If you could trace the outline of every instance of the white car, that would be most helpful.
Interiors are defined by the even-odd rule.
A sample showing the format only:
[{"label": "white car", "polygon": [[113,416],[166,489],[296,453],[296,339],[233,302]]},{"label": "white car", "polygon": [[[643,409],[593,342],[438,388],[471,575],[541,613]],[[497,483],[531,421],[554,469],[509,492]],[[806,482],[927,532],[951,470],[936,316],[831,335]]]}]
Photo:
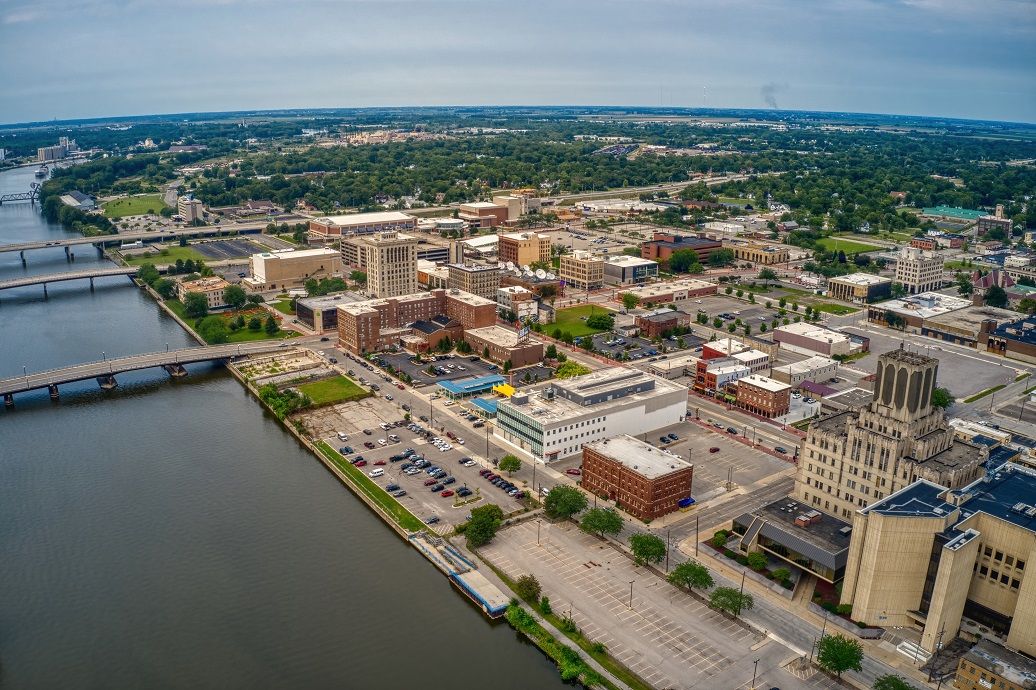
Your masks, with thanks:
[{"label": "white car", "polygon": [[455,439],[457,444],[462,445],[466,444],[465,443],[465,441],[461,438],[457,437],[459,438]]},{"label": "white car", "polygon": [[348,441],[349,439],[348,435],[347,435],[343,432],[340,431],[336,433],[340,441]]},{"label": "white car", "polygon": [[451,400],[443,404],[446,406],[451,406],[455,404],[455,402]]},{"label": "white car", "polygon": [[378,439],[377,443],[381,446],[385,446],[387,445],[387,441],[384,439]]}]

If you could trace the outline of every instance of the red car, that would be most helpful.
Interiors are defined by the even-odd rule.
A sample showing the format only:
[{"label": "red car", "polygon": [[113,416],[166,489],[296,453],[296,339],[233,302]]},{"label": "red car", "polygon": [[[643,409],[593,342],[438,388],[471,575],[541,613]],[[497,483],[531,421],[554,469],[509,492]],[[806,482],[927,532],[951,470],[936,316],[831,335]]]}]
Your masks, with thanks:
[{"label": "red car", "polygon": [[441,496],[444,497],[450,497],[454,495],[454,491],[450,490],[445,490],[441,492]]},{"label": "red car", "polygon": [[429,479],[424,482],[424,486],[431,486],[439,482],[437,481],[439,480],[432,478],[434,479]]},{"label": "red car", "polygon": [[581,470],[576,468],[571,468],[573,469],[568,469],[567,468],[566,473],[572,475],[581,475]]},{"label": "red car", "polygon": [[397,388],[400,390],[405,390],[405,387],[401,384],[397,384]]},{"label": "red car", "polygon": [[368,441],[364,443],[365,448],[373,450],[375,446],[373,442]]},{"label": "red car", "polygon": [[374,465],[386,465],[386,462],[383,460],[379,460],[375,462],[374,461]]},{"label": "red car", "polygon": [[716,453],[720,451],[720,448],[718,447],[710,447],[709,452],[712,453]]},{"label": "red car", "polygon": [[365,460],[361,460],[353,464],[357,467],[363,467],[367,465],[367,463]]}]

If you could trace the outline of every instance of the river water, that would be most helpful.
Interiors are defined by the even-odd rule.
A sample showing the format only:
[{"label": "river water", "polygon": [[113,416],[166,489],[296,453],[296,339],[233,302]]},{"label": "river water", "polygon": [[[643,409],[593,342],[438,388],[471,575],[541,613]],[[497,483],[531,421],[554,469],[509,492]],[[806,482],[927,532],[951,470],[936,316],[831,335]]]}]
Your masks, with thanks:
[{"label": "river water", "polygon": [[[429,562],[400,540],[248,395],[233,377],[214,365],[191,365],[187,379],[173,381],[161,370],[121,374],[117,390],[102,393],[93,381],[63,386],[57,404],[45,392],[17,395],[15,409],[0,411],[0,688],[559,688],[563,685],[554,666],[503,623],[490,624]],[[56,284],[19,289],[0,292],[0,377],[123,355],[194,345],[181,329],[125,278],[112,278]],[[24,267],[17,253],[0,253],[0,279],[86,268],[105,262],[92,248],[78,247],[72,264],[60,248],[28,251]],[[0,206],[0,244],[66,237],[70,233],[41,219],[37,208],[21,203]],[[33,168],[0,173],[0,194],[29,189]]]}]

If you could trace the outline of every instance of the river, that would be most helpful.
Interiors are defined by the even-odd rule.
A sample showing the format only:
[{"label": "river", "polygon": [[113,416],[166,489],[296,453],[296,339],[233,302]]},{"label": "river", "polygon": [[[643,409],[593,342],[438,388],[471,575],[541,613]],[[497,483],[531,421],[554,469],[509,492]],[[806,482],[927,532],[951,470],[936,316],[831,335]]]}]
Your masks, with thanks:
[{"label": "river", "polygon": [[[214,365],[191,365],[188,378],[173,381],[161,369],[118,375],[118,389],[103,393],[93,381],[63,386],[56,404],[44,392],[16,396],[16,408],[0,412],[0,688],[26,688],[559,688],[563,685],[553,664],[504,624],[488,622],[432,565],[398,538],[250,397],[230,374]],[[0,377],[118,356],[194,345],[178,326],[124,278],[98,279],[92,292],[86,280],[52,284],[45,300],[40,286],[0,292]],[[78,247],[73,265],[59,248],[27,252],[25,267],[16,253],[0,253],[0,279],[86,268],[104,261],[93,248]],[[70,233],[41,219],[37,208],[21,203],[0,206],[0,244],[66,237]],[[29,189],[33,167],[0,173],[0,194]]]}]

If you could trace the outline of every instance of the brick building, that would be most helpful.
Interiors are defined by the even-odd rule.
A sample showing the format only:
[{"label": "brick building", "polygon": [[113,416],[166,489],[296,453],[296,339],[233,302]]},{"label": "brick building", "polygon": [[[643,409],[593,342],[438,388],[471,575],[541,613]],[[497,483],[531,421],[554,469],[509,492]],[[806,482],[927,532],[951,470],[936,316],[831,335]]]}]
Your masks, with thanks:
[{"label": "brick building", "polygon": [[507,223],[509,215],[509,210],[508,206],[487,202],[473,202],[458,205],[458,217],[464,220],[474,227],[487,228],[501,226]]},{"label": "brick building", "polygon": [[937,244],[936,239],[929,237],[914,237],[910,243],[911,247],[927,251],[935,251]]},{"label": "brick building", "polygon": [[582,450],[582,484],[584,489],[614,501],[625,511],[638,519],[647,520],[655,519],[677,510],[681,500],[690,498],[693,479],[693,465],[629,435],[621,435],[585,445]]},{"label": "brick building", "polygon": [[498,261],[504,263],[510,262],[514,265],[520,267],[529,265],[535,262],[549,263],[551,259],[551,250],[552,242],[550,236],[533,232],[499,234],[498,239]]},{"label": "brick building", "polygon": [[790,411],[791,386],[777,380],[756,374],[750,374],[737,380],[737,407],[769,419],[782,416]]},{"label": "brick building", "polygon": [[500,363],[510,361],[513,367],[523,367],[540,362],[543,357],[543,345],[539,342],[526,338],[525,343],[521,342],[516,332],[497,325],[487,327],[468,330],[464,332],[464,340],[472,347],[474,352],[484,354],[487,350],[490,359]]},{"label": "brick building", "polygon": [[641,249],[641,257],[662,262],[668,261],[673,252],[684,249],[692,249],[697,253],[699,262],[704,264],[710,254],[723,248],[721,242],[694,235],[688,236],[675,234],[667,232],[655,232],[652,240],[643,243]]},{"label": "brick building", "polygon": [[635,317],[635,326],[640,329],[642,335],[648,338],[660,337],[666,332],[678,328],[690,328],[691,319],[690,315],[684,312],[663,308],[644,314]]},{"label": "brick building", "polygon": [[501,271],[496,265],[462,264],[457,263],[448,265],[448,288],[457,289],[488,299],[496,300],[497,292],[500,286]]}]

